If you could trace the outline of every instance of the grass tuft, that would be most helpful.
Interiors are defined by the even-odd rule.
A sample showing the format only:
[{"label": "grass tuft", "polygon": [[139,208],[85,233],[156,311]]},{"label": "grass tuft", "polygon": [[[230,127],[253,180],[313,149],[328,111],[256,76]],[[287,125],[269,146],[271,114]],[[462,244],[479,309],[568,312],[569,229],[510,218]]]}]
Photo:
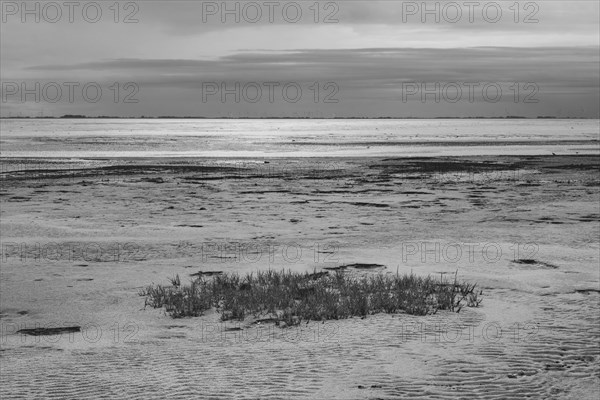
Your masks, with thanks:
[{"label": "grass tuft", "polygon": [[464,307],[478,307],[481,303],[482,291],[476,291],[476,284],[459,282],[456,272],[453,281],[449,281],[441,274],[439,279],[411,274],[399,275],[351,275],[342,271],[305,273],[267,270],[241,276],[237,274],[220,274],[210,278],[200,275],[188,285],[181,285],[178,275],[171,279],[172,286],[152,285],[140,291],[140,295],[146,297],[145,305],[157,308],[164,307],[166,312],[174,318],[198,316],[213,308],[220,313],[222,320],[242,320],[251,315],[257,318],[273,319],[278,325],[283,322],[286,326],[297,325],[304,321],[318,321],[350,318],[356,316],[365,317],[372,314],[404,312],[415,315],[435,314],[439,309],[459,312]]}]

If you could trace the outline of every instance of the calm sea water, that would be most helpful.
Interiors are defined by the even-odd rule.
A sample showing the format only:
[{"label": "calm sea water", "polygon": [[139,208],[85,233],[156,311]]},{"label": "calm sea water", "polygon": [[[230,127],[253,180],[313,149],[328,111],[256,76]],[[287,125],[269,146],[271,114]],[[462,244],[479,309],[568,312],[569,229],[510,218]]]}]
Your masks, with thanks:
[{"label": "calm sea water", "polygon": [[600,154],[600,129],[598,120],[366,120],[234,120],[226,119],[212,120],[166,119],[147,120],[131,119],[31,119],[2,119],[0,123],[0,157],[98,158],[115,157],[278,157],[414,156],[524,154]]}]

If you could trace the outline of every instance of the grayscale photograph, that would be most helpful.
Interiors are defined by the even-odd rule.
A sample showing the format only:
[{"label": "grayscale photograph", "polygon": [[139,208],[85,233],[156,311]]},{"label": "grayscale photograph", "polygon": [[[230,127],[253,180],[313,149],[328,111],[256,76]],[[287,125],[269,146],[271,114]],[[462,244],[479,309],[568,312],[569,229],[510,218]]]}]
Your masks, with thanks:
[{"label": "grayscale photograph", "polygon": [[0,397],[4,400],[156,399],[357,400],[430,399],[558,399],[600,399],[600,1],[592,0],[403,1],[399,0],[0,0]]}]

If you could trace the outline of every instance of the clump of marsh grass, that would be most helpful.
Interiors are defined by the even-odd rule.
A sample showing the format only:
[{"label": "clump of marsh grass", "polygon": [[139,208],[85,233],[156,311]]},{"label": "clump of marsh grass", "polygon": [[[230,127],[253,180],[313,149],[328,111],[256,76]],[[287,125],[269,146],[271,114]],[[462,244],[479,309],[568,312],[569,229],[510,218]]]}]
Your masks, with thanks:
[{"label": "clump of marsh grass", "polygon": [[415,315],[433,314],[440,310],[459,312],[464,306],[475,307],[480,306],[482,291],[476,292],[476,285],[459,281],[456,272],[453,281],[448,281],[442,274],[439,279],[408,274],[385,275],[381,274],[365,275],[354,275],[339,271],[331,273],[301,273],[267,270],[241,276],[237,274],[220,274],[209,278],[199,275],[188,285],[182,285],[178,276],[171,279],[172,286],[152,285],[140,291],[140,295],[146,297],[145,305],[157,308],[164,307],[166,312],[174,318],[198,316],[213,308],[220,313],[222,320],[243,320],[249,316],[270,319],[287,326],[296,325],[303,321],[317,321],[349,318],[356,316],[365,317],[372,314],[404,312]]}]

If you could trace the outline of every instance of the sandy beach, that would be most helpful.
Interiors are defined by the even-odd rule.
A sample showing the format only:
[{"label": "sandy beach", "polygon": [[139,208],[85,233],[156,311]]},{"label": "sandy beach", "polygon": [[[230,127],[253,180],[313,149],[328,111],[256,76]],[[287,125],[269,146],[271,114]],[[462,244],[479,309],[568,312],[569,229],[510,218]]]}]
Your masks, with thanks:
[{"label": "sandy beach", "polygon": [[[598,156],[562,156],[484,156],[416,158],[371,157],[301,158],[96,158],[77,162],[55,159],[2,159],[1,224],[2,235],[1,310],[2,398],[271,398],[373,399],[377,398],[594,399],[600,394],[599,218]],[[354,274],[414,273],[420,275],[455,274],[484,290],[480,307],[425,316],[399,314],[310,323],[285,329],[269,324],[221,322],[215,312],[196,318],[172,319],[163,310],[146,307],[138,291],[152,283],[167,285],[177,273],[185,283],[197,271],[247,272],[265,270],[319,271],[352,263],[374,263],[383,267]],[[81,331],[49,336],[33,336],[16,333],[21,328],[80,326]]]}]

